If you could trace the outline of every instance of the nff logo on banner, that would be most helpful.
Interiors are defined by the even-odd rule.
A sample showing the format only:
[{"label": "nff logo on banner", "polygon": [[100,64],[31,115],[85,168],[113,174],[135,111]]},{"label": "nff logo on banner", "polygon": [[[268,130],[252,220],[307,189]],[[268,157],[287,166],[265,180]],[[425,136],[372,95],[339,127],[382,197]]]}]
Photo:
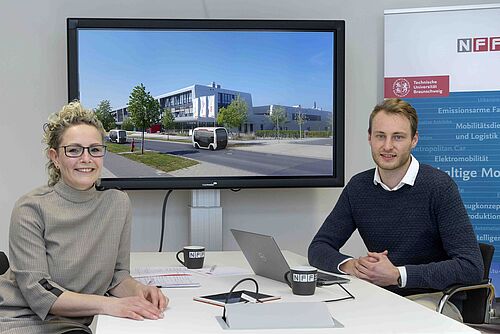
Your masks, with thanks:
[{"label": "nff logo on banner", "polygon": [[481,37],[479,38],[461,38],[457,39],[457,52],[460,53],[479,52],[496,51],[500,51],[500,37]]}]

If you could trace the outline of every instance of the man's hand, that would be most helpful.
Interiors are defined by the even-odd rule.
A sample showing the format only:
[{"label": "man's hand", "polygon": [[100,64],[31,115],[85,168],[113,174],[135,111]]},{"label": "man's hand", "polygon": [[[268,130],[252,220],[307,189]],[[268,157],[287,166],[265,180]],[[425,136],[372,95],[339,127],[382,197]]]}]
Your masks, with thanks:
[{"label": "man's hand", "polygon": [[355,259],[349,259],[349,260],[340,265],[339,269],[343,272],[350,275],[355,276],[354,270],[356,263],[359,260]]},{"label": "man's hand", "polygon": [[[343,272],[347,274],[361,278],[366,279],[366,277],[361,277],[363,276],[356,268],[358,265],[359,267],[358,262],[361,258],[357,259],[352,258],[340,265],[339,269]],[[367,258],[369,257],[364,257],[368,260],[371,260]]]},{"label": "man's hand", "polygon": [[355,276],[380,286],[397,285],[397,281],[400,275],[399,271],[391,262],[387,256],[388,252],[387,250],[381,253],[370,252],[364,257],[360,257],[355,263],[353,272]]}]

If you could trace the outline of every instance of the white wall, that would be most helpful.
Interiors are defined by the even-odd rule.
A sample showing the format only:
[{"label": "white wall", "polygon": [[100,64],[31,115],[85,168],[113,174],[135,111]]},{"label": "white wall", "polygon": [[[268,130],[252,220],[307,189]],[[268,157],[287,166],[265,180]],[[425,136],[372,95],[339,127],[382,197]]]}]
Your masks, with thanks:
[{"label": "white wall", "polygon": [[[78,1],[56,0],[26,0],[4,1],[0,5],[0,91],[2,158],[0,164],[0,250],[8,250],[8,230],[11,208],[18,197],[35,187],[46,182],[45,161],[41,146],[42,126],[50,113],[58,110],[67,100],[66,57],[66,17],[212,18],[346,19],[346,175],[348,179],[357,172],[372,167],[366,133],[368,116],[371,109],[382,97],[383,63],[383,9],[488,3],[493,1],[469,0],[408,0],[404,1],[392,0],[307,0],[142,0],[94,0]],[[266,190],[243,190],[237,193],[224,190],[221,194],[224,230],[223,241],[226,250],[237,247],[228,231],[232,226],[275,235],[281,247],[305,254],[308,243],[340,195],[340,189],[270,189]],[[153,250],[158,248],[163,191],[130,191],[134,209],[132,250]],[[168,221],[165,249],[174,250],[187,242],[190,191],[174,191],[168,203]],[[365,252],[359,239],[354,239],[347,248],[357,256]]]}]

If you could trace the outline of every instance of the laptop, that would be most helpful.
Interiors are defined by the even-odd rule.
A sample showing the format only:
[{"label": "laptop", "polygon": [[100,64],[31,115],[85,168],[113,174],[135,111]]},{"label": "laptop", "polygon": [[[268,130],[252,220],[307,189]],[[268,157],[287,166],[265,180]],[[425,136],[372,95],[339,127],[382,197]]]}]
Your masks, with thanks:
[{"label": "laptop", "polygon": [[[255,274],[286,283],[284,275],[290,268],[286,260],[276,242],[272,236],[234,229],[230,229],[234,237]],[[329,285],[339,283],[347,283],[350,279],[322,272],[318,270],[318,279],[317,286]]]}]

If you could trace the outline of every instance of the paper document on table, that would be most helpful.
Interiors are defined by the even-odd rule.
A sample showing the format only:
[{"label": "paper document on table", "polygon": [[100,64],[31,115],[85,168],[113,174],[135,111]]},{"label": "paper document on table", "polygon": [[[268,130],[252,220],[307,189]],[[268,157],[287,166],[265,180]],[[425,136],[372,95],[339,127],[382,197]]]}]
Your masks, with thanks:
[{"label": "paper document on table", "polygon": [[190,287],[199,287],[200,283],[194,280],[194,279],[190,272],[189,273],[185,267],[139,267],[131,270],[131,276],[140,282],[146,285],[157,286],[163,288]]},{"label": "paper document on table", "polygon": [[224,276],[243,275],[250,275],[254,273],[249,270],[237,267],[225,266],[218,266],[214,265],[214,266],[200,269],[192,270],[192,271],[208,276],[220,277]]},{"label": "paper document on table", "polygon": [[161,275],[159,276],[137,277],[135,279],[144,284],[147,285],[155,286],[163,288],[172,288],[195,287],[199,287],[200,283],[195,281],[191,275]]},{"label": "paper document on table", "polygon": [[191,275],[185,267],[138,267],[140,268],[135,268],[131,270],[131,276],[134,277],[160,276],[161,275],[177,275],[182,274]]}]

